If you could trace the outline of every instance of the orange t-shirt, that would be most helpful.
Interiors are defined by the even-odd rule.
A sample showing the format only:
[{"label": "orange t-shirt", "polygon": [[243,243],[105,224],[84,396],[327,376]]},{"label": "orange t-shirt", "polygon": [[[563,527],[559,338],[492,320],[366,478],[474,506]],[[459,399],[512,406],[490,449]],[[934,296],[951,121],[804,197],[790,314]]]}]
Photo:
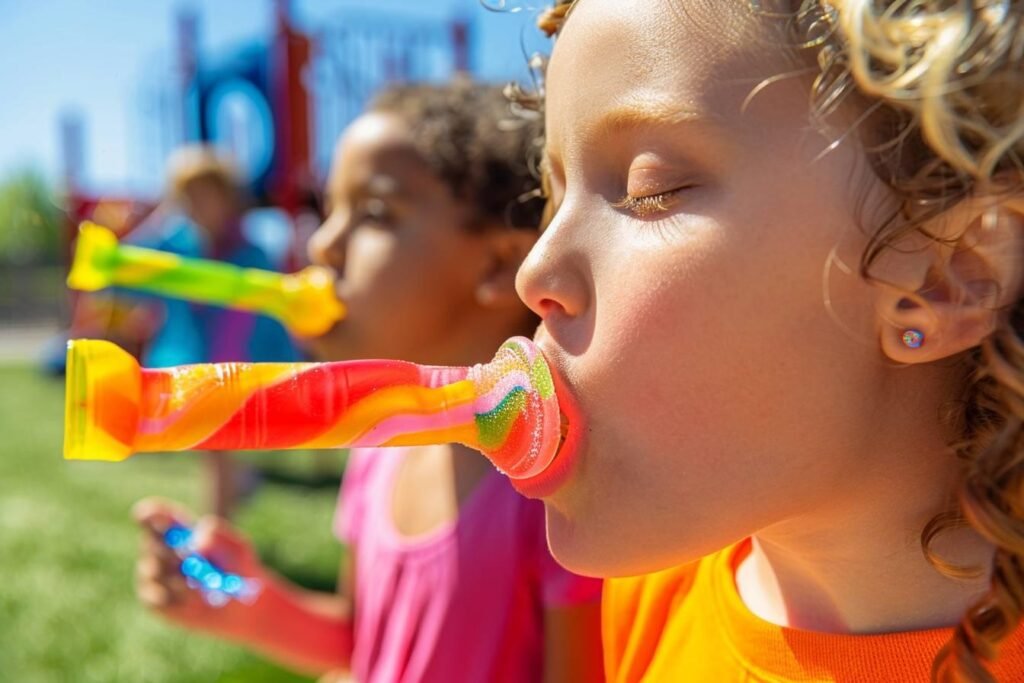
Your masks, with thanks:
[{"label": "orange t-shirt", "polygon": [[[934,656],[953,634],[950,628],[872,635],[852,635],[811,632],[777,626],[755,616],[744,605],[735,586],[734,571],[751,546],[748,540],[694,563],[644,576],[606,581],[603,602],[603,639],[607,680],[611,683],[640,681],[682,683],[786,682],[903,683],[928,681]],[[1024,627],[1019,627],[1001,648],[1000,659],[991,669],[998,681],[1024,681]]]}]

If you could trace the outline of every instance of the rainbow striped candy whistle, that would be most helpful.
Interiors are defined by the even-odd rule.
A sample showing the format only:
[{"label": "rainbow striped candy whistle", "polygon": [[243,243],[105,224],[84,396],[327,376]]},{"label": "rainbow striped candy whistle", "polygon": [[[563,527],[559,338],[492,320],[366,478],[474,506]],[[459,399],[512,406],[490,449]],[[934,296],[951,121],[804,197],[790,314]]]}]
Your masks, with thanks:
[{"label": "rainbow striped candy whistle", "polygon": [[224,571],[196,550],[192,528],[178,524],[173,524],[163,533],[163,542],[176,553],[181,561],[180,571],[189,587],[200,592],[207,603],[214,607],[221,607],[234,600],[247,604],[254,602],[262,589],[262,584],[258,579],[242,577],[236,574]]},{"label": "rainbow striped candy whistle", "polygon": [[121,461],[136,453],[192,450],[307,449],[459,443],[480,451],[511,479],[528,479],[545,470],[555,457],[561,438],[561,415],[548,365],[537,347],[528,339],[516,336],[503,344],[491,362],[471,367],[424,366],[392,359],[319,363],[237,363],[203,364],[143,370],[132,356],[109,341],[73,340],[68,344],[64,458]]},{"label": "rainbow striped candy whistle", "polygon": [[67,280],[68,287],[76,290],[93,291],[115,286],[196,302],[259,313],[274,317],[299,336],[318,336],[326,332],[345,315],[345,306],[335,295],[333,279],[327,270],[313,266],[291,274],[240,267],[217,261],[188,258],[157,250],[119,244],[114,231],[90,222],[84,222],[80,227],[73,260]]}]

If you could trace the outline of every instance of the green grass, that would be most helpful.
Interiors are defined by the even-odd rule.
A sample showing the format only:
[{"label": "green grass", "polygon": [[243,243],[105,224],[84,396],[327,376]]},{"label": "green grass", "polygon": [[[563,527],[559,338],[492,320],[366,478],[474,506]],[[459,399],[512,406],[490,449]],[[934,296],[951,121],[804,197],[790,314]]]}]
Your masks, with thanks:
[{"label": "green grass", "polygon": [[[128,513],[136,499],[159,494],[196,509],[203,483],[199,460],[192,454],[140,456],[119,464],[63,461],[61,457],[63,382],[41,376],[28,365],[0,365],[0,680],[21,682],[227,682],[302,681],[241,648],[176,629],[146,611],[134,598],[132,577],[139,534]],[[338,470],[337,462],[324,462],[320,454],[282,454],[248,455],[249,462],[273,460],[275,481],[300,478],[312,471],[323,485],[313,487],[282,483],[263,485],[239,512],[237,522],[275,569],[314,588],[330,588],[342,553],[330,530],[336,492],[323,470]]]}]

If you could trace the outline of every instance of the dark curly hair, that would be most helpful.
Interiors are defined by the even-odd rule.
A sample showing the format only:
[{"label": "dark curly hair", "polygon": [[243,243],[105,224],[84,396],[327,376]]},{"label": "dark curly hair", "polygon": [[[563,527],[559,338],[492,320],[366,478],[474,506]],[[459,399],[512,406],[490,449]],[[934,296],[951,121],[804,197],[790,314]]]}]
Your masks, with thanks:
[{"label": "dark curly hair", "polygon": [[455,196],[478,208],[480,221],[497,221],[514,228],[538,230],[545,203],[540,191],[539,175],[533,161],[537,156],[540,129],[538,120],[513,113],[501,86],[481,84],[460,78],[446,84],[416,84],[392,86],[379,93],[369,105],[368,111],[396,115],[408,125],[413,134],[414,146],[427,165],[452,189]]}]

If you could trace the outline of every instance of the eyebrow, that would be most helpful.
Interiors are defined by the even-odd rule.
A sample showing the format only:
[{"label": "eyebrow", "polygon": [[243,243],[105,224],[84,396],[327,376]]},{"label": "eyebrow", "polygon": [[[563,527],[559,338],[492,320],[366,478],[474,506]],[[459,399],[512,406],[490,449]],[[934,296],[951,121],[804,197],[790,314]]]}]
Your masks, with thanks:
[{"label": "eyebrow", "polygon": [[[358,194],[374,197],[393,197],[401,194],[401,185],[392,175],[377,173],[364,180],[359,181],[355,188]],[[328,191],[324,193],[324,209],[328,214],[332,210],[334,199],[339,193]]]},{"label": "eyebrow", "polygon": [[370,177],[366,183],[362,185],[361,189],[369,194],[378,195],[393,195],[398,193],[400,184],[393,176],[379,173]]},{"label": "eyebrow", "polygon": [[[628,130],[674,126],[682,124],[698,125],[712,135],[721,130],[721,117],[695,109],[683,107],[675,103],[661,99],[634,98],[630,101],[615,107],[604,113],[594,122],[582,127],[587,138],[600,140],[604,137]],[[553,163],[560,164],[562,158],[546,143],[542,151],[542,172],[546,164],[548,171]],[[714,136],[716,140],[726,140],[724,136]]]},{"label": "eyebrow", "polygon": [[651,100],[637,99],[607,111],[594,123],[587,127],[587,133],[594,136],[600,136],[626,129],[674,125],[685,123],[698,123],[714,125],[716,117],[700,111],[662,100]]},{"label": "eyebrow", "polygon": [[[629,130],[675,126],[685,124],[698,126],[707,133],[721,132],[722,126],[722,117],[717,115],[684,106],[663,98],[652,98],[636,97],[612,108],[603,114],[594,122],[583,126],[583,136],[592,139],[600,139],[605,136]],[[541,161],[541,173],[550,172],[553,165],[561,165],[561,157],[549,144],[550,139],[545,141]],[[717,135],[715,144],[724,144],[728,147],[728,135]]]}]

